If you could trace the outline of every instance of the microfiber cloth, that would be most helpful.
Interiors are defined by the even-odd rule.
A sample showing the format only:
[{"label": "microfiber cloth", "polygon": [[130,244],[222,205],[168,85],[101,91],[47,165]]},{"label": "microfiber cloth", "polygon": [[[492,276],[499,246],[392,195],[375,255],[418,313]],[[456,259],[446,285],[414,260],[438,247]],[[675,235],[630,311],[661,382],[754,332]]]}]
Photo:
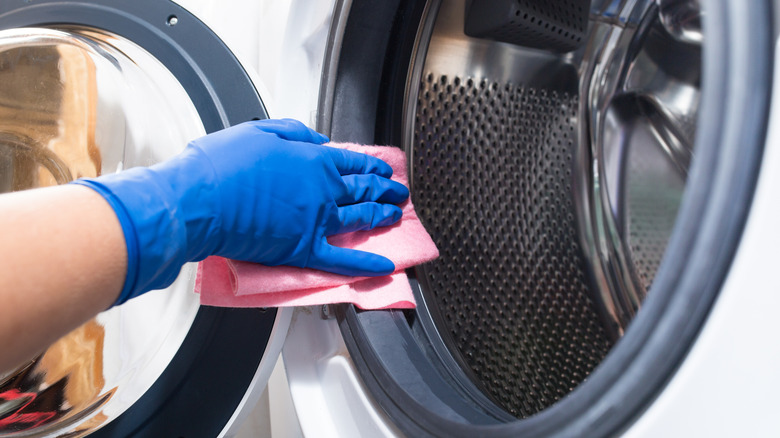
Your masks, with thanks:
[{"label": "microfiber cloth", "polygon": [[[363,309],[414,308],[415,302],[404,269],[435,259],[439,254],[436,246],[420,221],[410,199],[400,205],[403,212],[402,219],[392,226],[331,236],[327,239],[332,245],[377,253],[394,261],[397,270],[391,275],[373,278],[344,276],[310,269],[285,266],[271,267],[253,263],[230,260],[214,256],[207,258],[199,264],[195,289],[200,295],[201,304],[224,307],[275,307],[313,305],[337,303],[352,303]],[[338,144],[332,143],[328,146],[342,148],[375,156],[387,162],[394,170],[392,179],[408,186],[408,177],[405,153],[398,148],[386,146],[366,146],[344,143]]]}]

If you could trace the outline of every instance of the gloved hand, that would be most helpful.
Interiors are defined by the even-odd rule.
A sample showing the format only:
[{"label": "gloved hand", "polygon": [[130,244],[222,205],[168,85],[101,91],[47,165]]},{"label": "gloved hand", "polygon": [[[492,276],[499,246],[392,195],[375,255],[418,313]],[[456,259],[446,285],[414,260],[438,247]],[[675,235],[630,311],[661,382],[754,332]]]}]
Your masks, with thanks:
[{"label": "gloved hand", "polygon": [[321,145],[329,139],[292,119],[248,122],[195,140],[178,156],[148,168],[133,168],[119,173],[74,182],[94,189],[108,201],[116,212],[122,226],[128,251],[128,271],[123,290],[115,306],[147,291],[166,287],[172,283],[184,263],[214,255],[271,265],[287,265],[312,268],[352,276],[386,275],[394,271],[393,262],[379,255],[330,246],[325,238],[330,235],[389,225],[401,219],[401,209],[395,205],[408,197],[408,188],[388,179],[392,173],[390,166],[375,157]]}]

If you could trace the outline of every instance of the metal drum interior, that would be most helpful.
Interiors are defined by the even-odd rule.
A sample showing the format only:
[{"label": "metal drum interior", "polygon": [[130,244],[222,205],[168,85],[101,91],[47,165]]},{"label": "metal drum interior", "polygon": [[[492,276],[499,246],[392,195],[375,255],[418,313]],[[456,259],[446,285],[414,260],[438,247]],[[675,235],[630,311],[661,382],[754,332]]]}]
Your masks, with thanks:
[{"label": "metal drum interior", "polygon": [[[107,32],[82,28],[41,29],[30,28],[0,31],[0,193],[66,183],[80,177],[93,177],[135,166],[152,164],[178,153],[189,140],[205,134],[199,115],[181,84],[158,60],[132,42]],[[199,308],[197,296],[192,292],[195,274],[193,266],[187,266],[169,289],[153,292],[120,307],[105,312],[55,343],[31,362],[0,376],[0,436],[80,435],[96,429],[123,413],[151,387],[177,352],[189,330]]]},{"label": "metal drum interior", "polygon": [[[543,410],[569,393],[599,364],[633,318],[649,289],[672,231],[692,156],[699,96],[701,42],[679,38],[662,24],[680,17],[662,15],[653,2],[636,2],[612,11],[594,1],[587,37],[575,52],[558,53],[554,44],[529,48],[537,39],[519,36],[507,43],[506,30],[493,35],[501,41],[466,36],[472,11],[462,2],[444,1],[440,7],[426,51],[410,68],[410,98],[407,102],[407,150],[413,171],[413,190],[418,211],[440,249],[442,257],[418,270],[418,278],[432,317],[452,355],[484,392],[512,415],[524,418]],[[567,18],[549,18],[539,6],[535,20],[553,35],[566,30]],[[561,5],[561,11],[577,11],[572,5]],[[513,16],[528,15],[519,8]]]}]

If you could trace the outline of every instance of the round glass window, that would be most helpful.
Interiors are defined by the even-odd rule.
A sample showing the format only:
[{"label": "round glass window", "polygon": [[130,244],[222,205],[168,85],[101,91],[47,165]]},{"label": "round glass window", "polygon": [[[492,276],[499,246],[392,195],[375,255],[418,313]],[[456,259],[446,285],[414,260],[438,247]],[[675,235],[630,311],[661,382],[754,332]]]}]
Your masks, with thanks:
[{"label": "round glass window", "polygon": [[[69,27],[56,29],[31,28],[0,31],[0,193],[61,184],[82,177],[93,177],[136,166],[147,166],[177,154],[191,140],[206,133],[192,101],[178,81],[157,59],[135,44],[119,36],[95,29]],[[126,410],[147,391],[170,362],[188,332],[200,305],[193,289],[195,274],[194,265],[187,265],[169,290],[151,292],[122,306],[106,311],[49,347],[36,358],[0,375],[0,436],[23,436],[71,433],[78,435],[97,429]]]}]

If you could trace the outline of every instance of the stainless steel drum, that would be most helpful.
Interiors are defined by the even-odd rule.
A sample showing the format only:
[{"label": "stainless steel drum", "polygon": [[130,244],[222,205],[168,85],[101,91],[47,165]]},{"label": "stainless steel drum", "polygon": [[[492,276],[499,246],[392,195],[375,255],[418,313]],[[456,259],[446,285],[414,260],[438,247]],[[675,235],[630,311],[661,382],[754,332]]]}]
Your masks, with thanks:
[{"label": "stainless steel drum", "polygon": [[663,18],[652,2],[631,5],[630,21],[619,25],[596,8],[592,14],[588,39],[579,51],[563,55],[508,44],[468,38],[463,32],[465,4],[442,3],[424,60],[412,65],[412,76],[421,78],[419,83],[412,83],[408,102],[407,149],[412,163],[416,204],[442,252],[442,258],[421,269],[422,289],[438,311],[432,315],[444,330],[446,342],[489,395],[515,416],[527,417],[545,408],[567,394],[599,364],[639,308],[653,280],[675,222],[693,150],[700,91],[700,44],[676,39],[663,25]]}]

